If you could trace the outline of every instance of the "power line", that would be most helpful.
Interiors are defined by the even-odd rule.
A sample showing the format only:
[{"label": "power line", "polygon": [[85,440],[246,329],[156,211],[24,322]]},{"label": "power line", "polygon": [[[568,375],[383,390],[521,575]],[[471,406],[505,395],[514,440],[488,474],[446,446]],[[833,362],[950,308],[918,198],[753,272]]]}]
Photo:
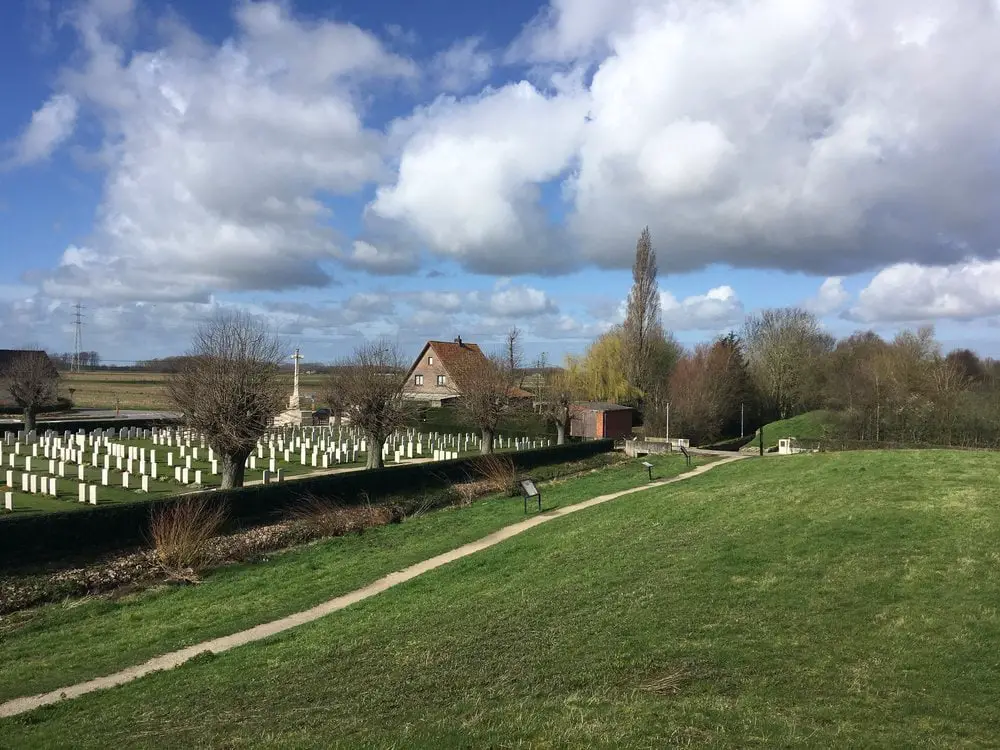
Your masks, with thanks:
[{"label": "power line", "polygon": [[74,307],[74,349],[71,372],[80,372],[80,365],[82,345],[82,323],[83,319],[82,310],[85,308],[78,302]]}]

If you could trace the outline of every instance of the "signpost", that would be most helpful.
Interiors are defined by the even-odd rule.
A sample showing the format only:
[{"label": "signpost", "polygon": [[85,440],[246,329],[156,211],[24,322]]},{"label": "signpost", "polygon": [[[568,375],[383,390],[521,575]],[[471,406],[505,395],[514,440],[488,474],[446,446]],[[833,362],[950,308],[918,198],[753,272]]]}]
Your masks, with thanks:
[{"label": "signpost", "polygon": [[684,445],[679,445],[678,447],[684,456],[686,460],[686,465],[689,466],[691,465],[691,457],[688,451]]},{"label": "signpost", "polygon": [[652,476],[653,464],[647,461],[643,461],[642,464],[648,471],[649,477],[649,481],[652,481],[653,477]]},{"label": "signpost", "polygon": [[541,511],[541,496],[539,491],[535,485],[533,479],[527,478],[520,481],[520,484],[524,500],[524,512],[527,513],[528,500],[531,498],[537,499],[538,510]]}]

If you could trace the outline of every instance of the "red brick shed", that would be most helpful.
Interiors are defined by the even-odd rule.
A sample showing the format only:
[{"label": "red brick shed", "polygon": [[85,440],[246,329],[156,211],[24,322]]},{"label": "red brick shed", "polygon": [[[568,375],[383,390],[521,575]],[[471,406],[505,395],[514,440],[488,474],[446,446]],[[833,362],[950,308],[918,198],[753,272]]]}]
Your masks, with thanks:
[{"label": "red brick shed", "polygon": [[570,432],[571,436],[595,439],[604,438],[622,438],[627,437],[631,434],[633,425],[633,408],[607,402],[583,402],[575,404],[571,407],[571,421]]}]

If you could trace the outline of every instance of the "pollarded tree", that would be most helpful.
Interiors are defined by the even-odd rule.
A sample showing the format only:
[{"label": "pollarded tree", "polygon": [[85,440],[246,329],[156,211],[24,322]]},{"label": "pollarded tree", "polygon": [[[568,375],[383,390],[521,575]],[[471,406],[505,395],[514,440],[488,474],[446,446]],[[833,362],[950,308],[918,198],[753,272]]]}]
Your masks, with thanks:
[{"label": "pollarded tree", "polygon": [[221,460],[222,489],[243,487],[246,461],[271,422],[284,406],[285,394],[279,368],[285,358],[285,347],[263,322],[244,312],[226,312],[218,315],[198,328],[191,351],[168,381],[168,391],[174,403],[184,414],[186,424],[202,433]]},{"label": "pollarded tree", "polygon": [[384,467],[382,448],[391,432],[404,426],[409,412],[408,406],[403,397],[406,369],[402,356],[397,346],[385,339],[365,343],[356,348],[349,362],[339,368],[337,379],[351,424],[358,427],[364,436],[367,444],[367,469]]},{"label": "pollarded tree", "polygon": [[37,415],[41,409],[56,402],[59,374],[44,351],[23,351],[14,355],[4,369],[2,375],[4,388],[11,396],[16,405],[22,409],[24,421],[24,429],[29,432],[35,429]]},{"label": "pollarded tree", "polygon": [[343,415],[349,404],[343,385],[344,374],[349,370],[349,365],[342,363],[335,363],[331,368],[324,382],[322,396],[323,402],[331,409],[331,424],[336,429],[340,427]]},{"label": "pollarded tree", "polygon": [[520,405],[523,396],[531,397],[517,386],[521,367],[518,329],[513,328],[507,335],[503,350],[491,356],[464,359],[461,371],[453,374],[458,380],[459,409],[469,421],[478,427],[481,433],[481,451],[484,455],[493,453],[493,443],[501,419]]},{"label": "pollarded tree", "polygon": [[535,403],[539,414],[549,422],[555,425],[557,433],[557,445],[563,445],[566,441],[566,437],[572,421],[572,405],[577,399],[578,391],[574,376],[566,370],[558,370],[546,368],[541,363],[536,369],[541,371],[539,386],[536,391]]}]

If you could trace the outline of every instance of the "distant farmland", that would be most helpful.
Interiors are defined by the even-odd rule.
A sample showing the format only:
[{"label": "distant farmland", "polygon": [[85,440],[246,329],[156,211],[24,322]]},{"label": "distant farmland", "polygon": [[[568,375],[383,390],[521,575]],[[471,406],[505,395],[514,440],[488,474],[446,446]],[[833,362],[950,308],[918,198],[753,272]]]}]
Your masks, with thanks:
[{"label": "distant farmland", "polygon": [[[64,373],[60,387],[61,393],[72,399],[78,408],[170,410],[174,408],[167,394],[166,387],[167,375],[161,373],[96,371],[79,373]],[[306,405],[310,405],[309,396],[315,394],[317,407],[321,405],[322,375],[301,375],[300,380],[300,390]],[[289,394],[292,386],[292,377],[290,372],[287,376]]]}]

